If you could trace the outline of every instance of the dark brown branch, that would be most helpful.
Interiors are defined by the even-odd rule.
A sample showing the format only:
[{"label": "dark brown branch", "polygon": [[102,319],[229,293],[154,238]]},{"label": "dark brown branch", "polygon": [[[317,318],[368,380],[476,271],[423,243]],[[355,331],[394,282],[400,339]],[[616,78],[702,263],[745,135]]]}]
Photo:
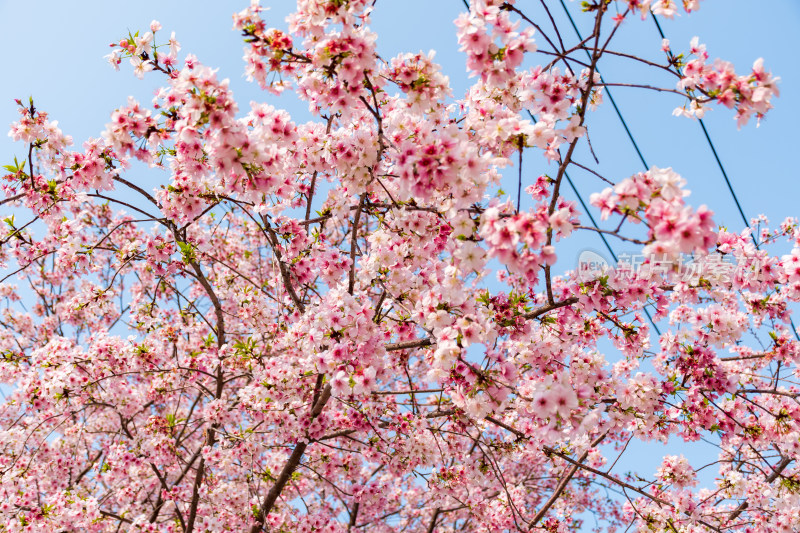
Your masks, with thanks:
[{"label": "dark brown branch", "polygon": [[[794,459],[785,456],[778,465],[773,468],[773,472],[765,478],[765,483],[771,483],[781,475],[781,474]],[[743,501],[728,517],[728,522],[734,520],[749,507],[748,501]]]},{"label": "dark brown branch", "polygon": [[578,297],[571,297],[564,300],[543,306],[529,313],[522,315],[525,319],[533,319],[538,317],[548,312],[559,308],[568,306],[578,302]]},{"label": "dark brown branch", "polygon": [[[675,509],[673,504],[646,491],[628,483],[612,475],[579,462],[562,452],[556,450],[548,446],[543,446],[542,449],[546,454],[556,456],[573,465],[608,480],[621,487],[646,497],[657,503]],[[487,417],[484,419],[506,430],[517,436],[519,440],[527,440],[529,437],[524,433],[492,417]],[[702,520],[697,521],[714,531],[720,532],[720,529]]]},{"label": "dark brown branch", "polygon": [[99,451],[95,457],[91,459],[87,467],[79,473],[74,482],[72,482],[68,488],[68,490],[72,490],[72,488],[79,484],[82,479],[87,473],[91,471],[95,464],[100,458],[103,454],[103,451]]},{"label": "dark brown branch", "polygon": [[411,349],[431,346],[435,344],[432,339],[430,337],[411,341],[406,341],[395,343],[387,344],[384,348],[388,351],[395,351],[407,349]]},{"label": "dark brown branch", "polygon": [[[535,526],[544,516],[561,495],[573,477],[579,469],[579,465],[572,465],[559,482],[548,500],[530,522],[529,526]],[[607,436],[604,434],[595,439],[579,458],[577,461],[580,465],[585,461],[590,450],[598,445]]]},{"label": "dark brown branch", "polygon": [[437,507],[434,512],[432,516],[432,518],[428,528],[427,529],[427,533],[433,533],[435,530],[436,524],[439,516],[441,512],[441,508]]},{"label": "dark brown branch", "polygon": [[[250,533],[259,533],[265,524],[266,518],[272,509],[277,499],[285,486],[298,466],[303,455],[310,442],[305,441],[297,444],[272,487],[265,497],[256,513],[256,523],[250,528]],[[325,387],[316,403],[313,407],[310,416],[311,420],[317,417],[321,412],[331,395],[331,387],[329,383]]]},{"label": "dark brown branch", "polygon": [[352,528],[356,525],[356,522],[360,505],[360,502],[354,503],[352,511],[350,511],[350,519],[348,525],[347,531],[350,532]]},{"label": "dark brown branch", "polygon": [[280,251],[280,245],[274,230],[269,223],[265,215],[261,215],[264,227],[276,258],[282,278],[284,286],[289,294],[294,304],[301,313],[305,313],[305,307],[296,292],[291,281],[291,273],[283,260],[282,254]]},{"label": "dark brown branch", "polygon": [[355,280],[356,251],[357,247],[358,226],[364,203],[366,196],[366,192],[360,196],[358,205],[353,222],[352,228],[350,254],[351,263],[349,272],[348,293],[352,295],[354,290]]}]

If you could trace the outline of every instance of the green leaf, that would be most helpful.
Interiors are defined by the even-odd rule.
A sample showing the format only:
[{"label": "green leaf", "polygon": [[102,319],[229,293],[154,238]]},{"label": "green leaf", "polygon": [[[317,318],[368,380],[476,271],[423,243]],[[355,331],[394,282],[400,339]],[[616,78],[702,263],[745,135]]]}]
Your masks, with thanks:
[{"label": "green leaf", "polygon": [[196,250],[194,246],[188,243],[181,241],[177,241],[182,257],[184,263],[190,264],[196,262]]}]

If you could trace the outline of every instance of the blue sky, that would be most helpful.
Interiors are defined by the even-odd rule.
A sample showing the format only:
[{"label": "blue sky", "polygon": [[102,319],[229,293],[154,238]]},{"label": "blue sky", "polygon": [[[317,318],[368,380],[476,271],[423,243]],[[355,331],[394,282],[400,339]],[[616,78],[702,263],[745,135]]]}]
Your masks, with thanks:
[{"label": "blue sky", "polygon": [[[137,29],[146,30],[152,18],[162,22],[164,39],[174,30],[185,52],[195,53],[203,64],[220,68],[219,77],[229,79],[242,108],[251,100],[265,100],[289,110],[298,122],[307,119],[306,107],[287,96],[276,99],[243,80],[242,40],[231,28],[231,13],[243,8],[247,2],[161,1],[145,0],[133,3],[93,1],[71,2],[16,2],[0,1],[0,43],[5,51],[0,89],[0,124],[4,127],[17,117],[13,99],[33,96],[39,109],[45,110],[79,143],[102,132],[111,112],[131,95],[147,103],[162,80],[158,75],[136,80],[125,63],[119,73],[111,69],[102,57],[110,51],[108,44]],[[687,49],[690,38],[699,34],[712,56],[731,60],[739,71],[746,71],[757,57],[764,57],[767,68],[782,78],[781,93],[774,109],[758,129],[753,122],[738,132],[729,110],[720,107],[705,115],[707,127],[748,217],[765,212],[775,223],[796,212],[794,200],[800,192],[795,159],[796,126],[800,120],[800,67],[795,50],[786,44],[800,25],[800,1],[773,0],[757,11],[747,0],[704,0],[698,13],[661,22],[676,51]],[[732,228],[742,227],[739,215],[698,125],[692,120],[670,116],[672,109],[681,103],[678,96],[617,87],[612,91],[649,165],[671,166],[688,180],[693,204],[707,203],[716,213],[718,222]],[[462,95],[469,83],[451,22],[464,7],[460,0],[379,0],[373,18],[381,54],[388,59],[399,52],[437,50],[436,58],[452,81],[455,96]],[[605,104],[589,118],[590,133],[602,172],[616,181],[643,169],[611,106]],[[660,61],[660,39],[652,22],[633,19],[626,22],[613,46]],[[671,87],[674,82],[651,71],[633,68],[630,62],[610,62],[602,69],[607,81],[622,82],[642,80]],[[270,21],[280,27],[294,2],[264,0]],[[584,197],[603,186],[598,180],[573,169],[573,179]],[[0,142],[0,159],[5,163],[26,151],[7,139]],[[575,38],[557,1],[550,2],[567,43]],[[591,20],[579,12],[579,3],[566,1],[584,35],[588,33]],[[532,176],[554,169],[526,155],[526,175]],[[527,0],[517,4],[542,20],[538,2]],[[592,238],[587,244],[602,249],[602,242]],[[537,40],[542,49],[547,45],[540,35]]]}]

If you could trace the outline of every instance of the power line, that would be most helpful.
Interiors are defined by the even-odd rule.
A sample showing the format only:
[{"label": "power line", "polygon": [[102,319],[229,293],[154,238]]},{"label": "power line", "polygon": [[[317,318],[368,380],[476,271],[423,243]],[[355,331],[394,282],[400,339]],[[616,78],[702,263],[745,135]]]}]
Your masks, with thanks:
[{"label": "power line", "polygon": [[[744,212],[740,202],[736,194],[706,127],[702,119],[698,119],[705,138],[711,150],[715,160],[723,176],[725,182],[732,196],[738,211],[746,227],[749,227],[749,222]],[[611,94],[610,89],[606,86],[606,92],[612,105],[639,157],[645,168],[649,168],[628,126]],[[559,0],[574,30],[580,41],[584,40],[563,0]],[[653,17],[656,27],[662,39],[666,38],[658,21],[654,13]],[[799,342],[800,336],[790,316],[790,322],[794,335]],[[758,242],[755,236],[751,233],[751,238],[757,248]],[[670,61],[674,60],[673,52],[667,51]],[[681,73],[680,68],[676,66],[679,76]],[[588,50],[584,49],[585,53],[590,57]],[[601,82],[605,83],[599,71]],[[607,246],[609,244],[603,239]]]},{"label": "power line", "polygon": [[[646,171],[650,168],[645,159],[623,116],[612,95],[609,87],[605,87],[607,96],[623,126],[625,131]],[[570,23],[581,43],[583,40],[582,36],[570,13],[563,0],[560,0],[561,5],[570,22]],[[605,81],[598,69],[594,69],[600,77],[601,82],[605,85]],[[588,51],[584,47],[584,51],[589,59],[591,60],[591,56]]]},{"label": "power line", "polygon": [[[749,227],[749,222],[744,212],[740,202],[734,190],[716,149],[711,139],[707,129],[702,119],[699,119],[700,126],[728,188],[732,196],[738,211],[745,225]],[[645,169],[650,169],[648,165],[616,103],[611,93],[610,88],[606,87],[606,93],[615,111],[623,126],[625,131]],[[559,0],[579,40],[583,40],[580,32],[563,0]],[[666,38],[655,15],[652,16],[657,29],[662,39]],[[669,59],[674,60],[672,52],[668,50]],[[602,74],[598,73],[600,76],[601,82],[605,84]],[[588,57],[592,58],[587,50],[584,50]],[[757,245],[755,237],[751,234],[755,244]],[[681,74],[680,68],[677,66],[678,74]]]},{"label": "power line", "polygon": [[[650,169],[640,149],[610,91],[609,87],[605,87],[607,95],[619,119],[645,170]],[[566,172],[565,173],[568,182],[588,216],[594,227],[600,228],[586,205],[581,195]],[[563,0],[560,0],[561,5],[570,22],[570,23],[580,42],[584,41],[580,32]],[[617,257],[609,243],[603,234],[598,232],[598,233],[615,262],[618,262]],[[643,308],[647,317],[658,335],[662,335],[659,329],[647,308]],[[600,77],[601,83],[606,84],[599,70],[595,69]],[[591,61],[591,56],[588,51],[589,50],[583,49]]]},{"label": "power line", "polygon": [[[573,182],[566,169],[564,172],[564,176],[577,198],[592,224],[596,228],[600,228],[590,211],[582,196]],[[597,232],[597,235],[600,237],[615,263],[618,263],[618,258],[610,244],[602,232]],[[642,307],[648,319],[659,337],[661,334],[660,330],[646,307]],[[533,122],[536,123],[536,119],[530,111],[526,110],[527,113]]]},{"label": "power line", "polygon": [[[590,221],[595,228],[599,228],[599,226],[577,188],[566,170],[565,169],[564,176],[577,198],[584,211],[587,215]],[[597,234],[601,239],[612,258],[615,263],[618,263],[618,258],[610,244],[603,233],[597,231]],[[642,307],[648,319],[659,337],[661,334],[660,330],[646,307]],[[526,110],[531,119],[535,122],[537,121],[530,111]]]},{"label": "power line", "polygon": [[[749,222],[744,212],[740,202],[736,194],[706,127],[702,119],[698,119],[705,138],[711,150],[715,160],[723,176],[725,182],[732,196],[745,227],[749,227]],[[606,87],[606,92],[613,107],[624,128],[640,159],[646,170],[649,168],[628,126],[611,94],[610,88]],[[563,9],[580,41],[584,40],[563,0],[559,0]],[[666,38],[659,23],[654,13],[653,18],[657,29],[662,39]],[[800,336],[790,316],[790,322],[794,335],[799,342]],[[755,236],[751,233],[751,238],[757,248],[758,242]],[[674,57],[671,51],[667,51],[669,57],[672,62]],[[584,49],[585,53],[591,58],[589,51]],[[679,76],[681,73],[680,68],[676,66]],[[601,82],[605,83],[599,71]],[[607,246],[609,244],[603,239]]]},{"label": "power line", "polygon": [[[606,92],[612,105],[624,128],[628,137],[646,171],[649,167],[630,130],[608,88],[606,88]],[[567,181],[590,220],[594,227],[599,227],[592,214],[577,188],[567,172],[564,172]],[[618,258],[610,244],[603,233],[597,232],[615,263],[618,262]],[[582,37],[566,6],[562,0],[560,0],[561,4],[567,15],[574,30],[582,42]],[[642,308],[657,334],[661,335],[660,330],[646,307]],[[526,111],[535,124],[536,120],[530,111]],[[462,0],[465,6],[469,9],[469,4],[467,0]],[[590,54],[585,50],[586,54],[591,58]],[[600,74],[601,82],[605,82]]]},{"label": "power line", "polygon": [[[707,129],[702,119],[698,119],[699,123],[716,162],[721,172],[727,187],[734,201],[745,227],[749,227],[749,222],[742,207]],[[650,169],[617,104],[612,95],[609,87],[605,86],[607,96],[619,119],[645,170]],[[599,227],[575,185],[566,171],[564,175],[594,227]],[[563,9],[580,41],[584,40],[563,0],[559,0]],[[616,263],[617,257],[608,241],[602,233],[598,234]],[[653,14],[653,20],[662,39],[666,38],[655,14]],[[661,333],[647,309],[644,308],[645,313],[659,336]],[[795,336],[800,342],[800,335],[790,316],[790,323]],[[756,237],[751,233],[751,237],[756,247],[759,247]],[[670,60],[674,60],[673,52],[667,51]],[[469,0],[462,0],[467,9],[469,9]],[[528,110],[528,114],[535,123],[535,117]],[[601,82],[605,85],[605,81],[598,70]],[[681,74],[680,66],[675,65],[679,75]],[[589,52],[584,48],[585,53],[591,58]]]},{"label": "power line", "polygon": [[[708,132],[706,127],[702,119],[698,119],[700,125],[707,142],[713,154],[717,164],[723,176],[727,186],[733,198],[739,213],[746,227],[750,225],[726,172]],[[658,32],[662,39],[666,39],[665,35],[655,14],[653,14],[653,20]],[[800,336],[791,316],[789,321],[796,339],[800,342]],[[682,75],[681,69],[674,61],[674,56],[669,49],[667,53],[670,60],[674,64],[679,75]],[[757,249],[759,244],[755,236],[751,231],[750,236]],[[780,289],[776,285],[776,292],[779,293]]]},{"label": "power line", "polygon": [[[745,225],[749,228],[749,222],[745,214],[731,183],[706,127],[702,119],[698,119],[700,125],[707,142],[712,152],[718,166],[722,174],[726,184],[733,198],[739,213]],[[653,14],[653,20],[661,38],[666,39],[665,35],[655,14]],[[666,52],[671,61],[676,67],[678,74],[682,76],[681,68],[674,62],[674,56],[670,49]],[[756,238],[751,234],[754,244],[758,245]]]}]

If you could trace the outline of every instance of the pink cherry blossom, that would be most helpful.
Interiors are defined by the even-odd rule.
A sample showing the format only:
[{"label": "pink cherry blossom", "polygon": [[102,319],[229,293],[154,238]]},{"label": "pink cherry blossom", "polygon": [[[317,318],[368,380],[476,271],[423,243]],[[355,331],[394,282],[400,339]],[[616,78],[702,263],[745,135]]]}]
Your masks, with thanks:
[{"label": "pink cherry blossom", "polygon": [[[8,212],[1,240],[0,339],[0,531],[217,532],[579,531],[593,514],[599,531],[800,531],[798,490],[800,345],[791,315],[800,299],[800,226],[791,216],[774,227],[762,216],[746,228],[719,229],[708,207],[691,205],[687,181],[670,167],[591,183],[591,209],[600,210],[600,226],[564,191],[577,149],[588,149],[596,108],[605,105],[599,72],[633,16],[689,14],[700,7],[696,0],[621,0],[587,3],[584,23],[601,29],[610,47],[570,41],[560,50],[520,2],[473,0],[452,28],[474,83],[461,95],[449,85],[456,72],[413,44],[393,58],[382,58],[369,18],[382,4],[367,0],[300,0],[282,29],[255,0],[232,17],[244,40],[244,77],[271,93],[290,91],[309,107],[305,123],[279,107],[281,100],[242,102],[219,72],[188,53],[156,22],[113,43],[109,63],[161,84],[152,101],[122,100],[99,135],[77,146],[34,101],[18,101],[19,117],[8,132],[19,153],[0,181]],[[771,110],[778,83],[759,59],[745,75],[709,55],[697,38],[679,61],[664,41],[665,68],[681,77],[676,90],[687,100],[679,113],[700,117],[714,101],[732,109],[740,125]],[[588,232],[622,241],[644,259],[584,270],[569,261]],[[649,472],[630,457],[636,442],[666,443]],[[701,438],[717,446],[706,466],[688,450]],[[613,60],[642,53],[628,49]]]}]

